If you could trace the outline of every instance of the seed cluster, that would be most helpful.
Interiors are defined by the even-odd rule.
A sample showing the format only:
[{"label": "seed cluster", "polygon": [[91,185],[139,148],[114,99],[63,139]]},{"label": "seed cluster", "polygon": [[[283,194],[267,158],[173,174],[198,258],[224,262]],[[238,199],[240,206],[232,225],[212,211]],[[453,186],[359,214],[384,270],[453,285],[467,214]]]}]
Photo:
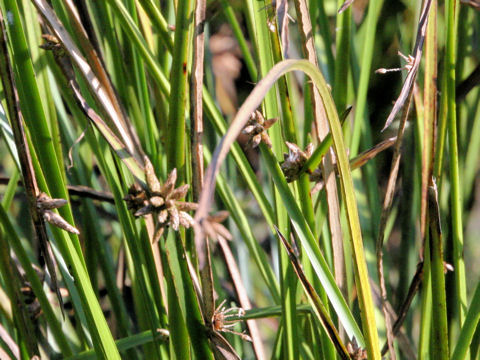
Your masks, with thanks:
[{"label": "seed cluster", "polygon": [[287,182],[291,182],[298,179],[301,170],[307,161],[313,153],[313,143],[308,144],[303,152],[295,143],[285,142],[289,150],[288,154],[284,154],[284,161],[281,165],[281,168],[286,178]]},{"label": "seed cluster", "polygon": [[148,157],[144,157],[145,173],[147,184],[147,190],[143,189],[137,184],[133,184],[130,188],[128,194],[124,199],[127,203],[128,208],[131,209],[136,217],[145,216],[152,214],[156,222],[155,232],[153,239],[154,242],[158,241],[163,234],[166,227],[170,226],[174,231],[178,231],[180,227],[190,228],[194,224],[194,220],[187,212],[197,209],[197,204],[180,200],[186,196],[189,188],[187,183],[175,189],[175,185],[177,178],[177,170],[173,169],[163,186],[155,174],[154,168]]},{"label": "seed cluster", "polygon": [[277,120],[276,118],[270,119],[265,119],[260,111],[256,110],[256,111],[252,113],[250,118],[242,133],[248,136],[249,138],[247,145],[252,148],[255,148],[262,142],[271,148],[272,144],[267,131]]}]

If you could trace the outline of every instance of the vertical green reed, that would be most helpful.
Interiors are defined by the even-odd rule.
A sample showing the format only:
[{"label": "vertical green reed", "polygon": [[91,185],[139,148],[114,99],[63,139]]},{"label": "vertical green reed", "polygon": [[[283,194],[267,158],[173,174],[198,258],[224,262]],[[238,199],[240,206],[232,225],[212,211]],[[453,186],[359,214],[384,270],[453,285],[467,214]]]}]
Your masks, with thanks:
[{"label": "vertical green reed", "polygon": [[445,75],[446,79],[447,101],[447,125],[449,152],[449,159],[450,181],[452,188],[450,195],[452,223],[452,230],[451,239],[453,243],[453,264],[455,268],[455,285],[456,289],[458,318],[460,326],[464,323],[467,304],[467,295],[465,271],[465,266],[463,256],[464,240],[463,233],[462,210],[462,185],[459,172],[459,152],[457,124],[457,109],[455,96],[456,76],[456,44],[457,30],[456,14],[460,2],[453,0],[446,2],[445,13],[447,30],[446,43]]}]

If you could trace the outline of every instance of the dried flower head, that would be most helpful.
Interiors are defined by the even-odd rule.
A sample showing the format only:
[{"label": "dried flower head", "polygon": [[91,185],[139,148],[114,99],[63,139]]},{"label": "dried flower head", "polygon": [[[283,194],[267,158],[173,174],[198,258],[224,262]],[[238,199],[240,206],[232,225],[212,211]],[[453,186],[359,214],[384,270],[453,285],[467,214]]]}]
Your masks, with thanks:
[{"label": "dried flower head", "polygon": [[42,211],[43,210],[49,210],[61,207],[67,204],[67,200],[63,199],[53,199],[49,197],[46,193],[42,192],[37,196],[37,208]]},{"label": "dried flower head", "polygon": [[229,215],[229,211],[220,211],[216,213],[208,216],[203,222],[203,224],[206,235],[213,239],[217,239],[219,235],[220,236],[227,240],[231,240],[232,236],[228,229],[220,223],[226,220]]},{"label": "dried flower head", "polygon": [[277,120],[276,118],[272,119],[265,120],[265,119],[260,111],[256,110],[256,111],[252,113],[250,118],[245,127],[241,132],[249,137],[247,145],[252,148],[256,148],[261,142],[265,143],[268,147],[272,148],[272,144],[266,130],[268,130]]},{"label": "dried flower head", "polygon": [[301,170],[310,156],[312,155],[313,151],[313,143],[308,144],[303,152],[295,143],[285,142],[289,150],[288,154],[284,154],[284,161],[281,165],[281,168],[286,178],[287,182],[291,182],[297,179]]},{"label": "dried flower head", "polygon": [[172,170],[164,184],[162,185],[156,176],[153,166],[148,157],[145,157],[145,173],[147,185],[147,190],[143,190],[136,184],[131,186],[127,195],[124,199],[127,203],[128,208],[134,212],[134,216],[138,217],[152,214],[156,222],[156,226],[153,241],[155,242],[159,240],[167,226],[171,226],[173,230],[178,231],[180,226],[187,228],[191,227],[195,220],[186,212],[196,210],[197,204],[180,200],[187,194],[189,187],[188,183],[175,189],[177,174],[176,168]]},{"label": "dried flower head", "polygon": [[375,73],[382,74],[388,73],[391,72],[395,72],[405,70],[409,71],[413,68],[415,60],[415,59],[416,58],[411,55],[406,56],[398,50],[398,55],[403,58],[406,62],[406,63],[403,67],[399,68],[394,68],[390,69],[380,68],[375,71]]},{"label": "dried flower head", "polygon": [[367,351],[358,346],[358,345],[355,338],[354,337],[353,341],[348,343],[347,346],[347,350],[352,360],[366,360],[367,358]]},{"label": "dried flower head", "polygon": [[55,226],[60,228],[71,233],[80,234],[79,230],[70,224],[58,214],[51,210],[67,205],[67,200],[63,199],[53,199],[49,197],[46,193],[42,192],[37,196],[37,203],[36,203],[39,213],[43,216],[44,220]]},{"label": "dried flower head", "polygon": [[231,330],[240,320],[229,320],[230,318],[235,317],[243,316],[246,312],[241,308],[234,307],[227,309],[224,305],[226,301],[224,299],[216,309],[212,317],[212,327],[214,331],[219,332],[228,332],[240,336],[244,340],[248,341],[252,341],[250,337],[246,333],[241,333]]},{"label": "dried flower head", "polygon": [[145,191],[136,183],[133,183],[129,189],[127,194],[124,198],[127,204],[127,208],[132,211],[135,212],[141,208],[144,207],[145,202],[147,199],[147,195]]}]

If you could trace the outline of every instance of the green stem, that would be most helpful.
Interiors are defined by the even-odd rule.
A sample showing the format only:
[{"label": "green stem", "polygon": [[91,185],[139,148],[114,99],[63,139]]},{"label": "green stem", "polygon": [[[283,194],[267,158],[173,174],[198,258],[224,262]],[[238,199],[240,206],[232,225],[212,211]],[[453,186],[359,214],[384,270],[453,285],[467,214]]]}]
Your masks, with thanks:
[{"label": "green stem", "polygon": [[350,149],[350,156],[355,156],[358,152],[364,119],[366,111],[367,92],[371,73],[372,59],[373,59],[375,39],[376,27],[378,19],[378,8],[381,4],[381,0],[371,0],[368,5],[368,11],[366,23],[366,34],[362,49],[363,49],[361,59],[362,59],[360,77],[357,94],[355,115],[354,120],[354,127]]},{"label": "green stem", "polygon": [[456,40],[456,27],[455,16],[458,5],[458,0],[449,0],[446,5],[447,31],[447,35],[445,71],[447,86],[447,126],[448,134],[450,175],[451,191],[450,196],[452,214],[453,263],[455,270],[455,278],[457,294],[457,308],[460,326],[464,323],[467,304],[467,295],[465,275],[465,266],[463,256],[463,241],[462,204],[461,184],[459,173],[459,167],[456,106],[455,93],[456,80],[455,69],[457,38]]},{"label": "green stem", "polygon": [[445,281],[445,269],[443,256],[442,235],[440,225],[440,218],[436,188],[435,185],[429,187],[428,200],[429,204],[428,208],[429,212],[430,234],[430,248],[431,268],[432,290],[433,326],[433,359],[445,360],[449,358],[448,333]]}]

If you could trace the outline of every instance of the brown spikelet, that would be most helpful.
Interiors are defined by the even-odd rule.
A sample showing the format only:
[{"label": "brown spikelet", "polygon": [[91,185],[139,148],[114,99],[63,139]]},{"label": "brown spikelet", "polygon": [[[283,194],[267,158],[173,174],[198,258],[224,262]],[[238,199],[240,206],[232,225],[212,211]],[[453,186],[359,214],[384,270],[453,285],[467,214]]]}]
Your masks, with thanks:
[{"label": "brown spikelet", "polygon": [[182,201],[189,189],[189,185],[185,184],[175,189],[175,183],[177,179],[177,173],[176,168],[172,170],[164,184],[162,185],[157,177],[153,165],[147,156],[144,160],[145,166],[145,174],[147,185],[146,190],[135,184],[131,186],[127,195],[124,199],[127,203],[128,208],[132,210],[135,217],[145,216],[153,214],[155,222],[155,229],[152,240],[154,242],[158,241],[164,233],[165,227],[171,227],[174,231],[178,231],[180,227],[190,228],[194,223],[194,219],[186,212],[196,210],[198,204],[189,202]]}]

